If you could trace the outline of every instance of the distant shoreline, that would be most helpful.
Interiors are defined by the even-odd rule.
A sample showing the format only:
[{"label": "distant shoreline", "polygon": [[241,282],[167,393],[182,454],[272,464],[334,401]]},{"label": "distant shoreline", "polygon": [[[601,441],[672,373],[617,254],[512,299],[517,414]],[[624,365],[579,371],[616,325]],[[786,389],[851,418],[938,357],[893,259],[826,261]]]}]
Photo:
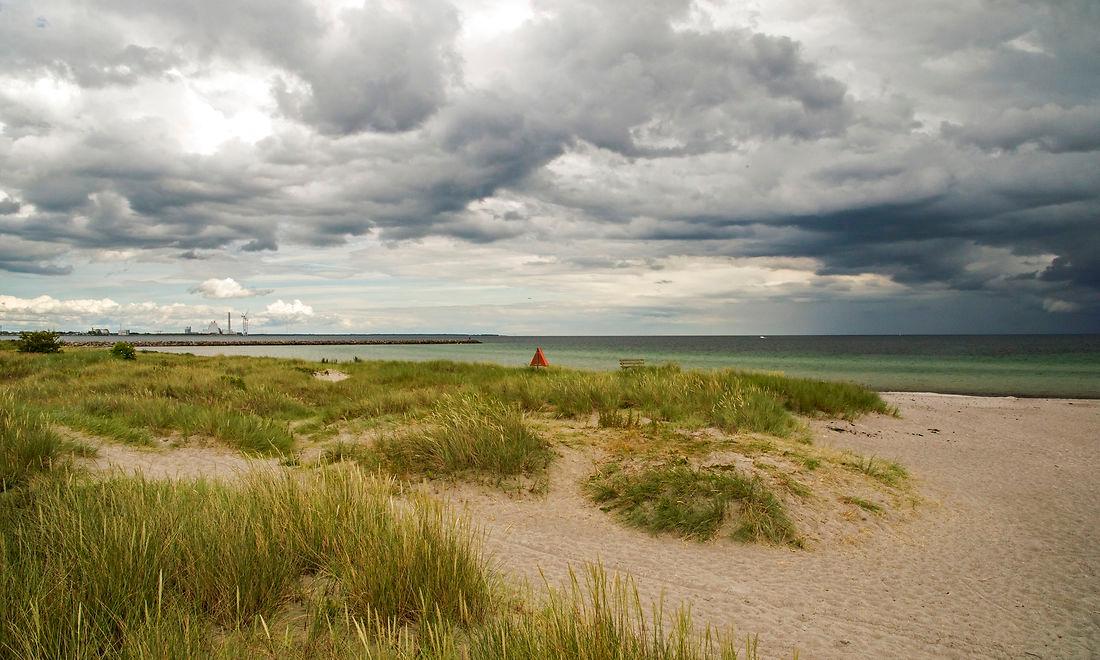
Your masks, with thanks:
[{"label": "distant shoreline", "polygon": [[417,339],[413,338],[403,339],[354,339],[345,337],[329,339],[254,339],[180,340],[134,339],[129,334],[100,340],[74,341],[66,339],[64,345],[78,347],[93,347],[102,346],[113,341],[124,341],[137,347],[238,346],[318,345],[435,345],[480,344],[480,340],[471,338],[453,339]]}]

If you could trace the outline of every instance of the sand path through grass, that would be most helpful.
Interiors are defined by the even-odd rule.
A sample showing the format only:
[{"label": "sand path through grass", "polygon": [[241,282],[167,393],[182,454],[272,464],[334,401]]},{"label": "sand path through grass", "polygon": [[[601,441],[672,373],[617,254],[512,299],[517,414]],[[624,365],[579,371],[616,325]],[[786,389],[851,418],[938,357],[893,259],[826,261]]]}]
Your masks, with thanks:
[{"label": "sand path through grass", "polygon": [[219,446],[160,448],[142,448],[91,439],[84,435],[84,444],[95,448],[96,456],[78,459],[80,463],[99,473],[120,473],[130,475],[141,475],[151,479],[192,479],[203,478],[229,482],[239,481],[242,477],[258,471],[279,469],[277,459],[250,458],[233,449]]}]

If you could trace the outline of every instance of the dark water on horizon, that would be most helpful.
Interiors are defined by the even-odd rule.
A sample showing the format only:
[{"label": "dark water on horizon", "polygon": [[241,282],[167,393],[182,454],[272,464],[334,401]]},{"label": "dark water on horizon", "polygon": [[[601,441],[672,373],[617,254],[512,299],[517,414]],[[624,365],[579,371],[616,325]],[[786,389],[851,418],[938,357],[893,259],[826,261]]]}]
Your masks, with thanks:
[{"label": "dark water on horizon", "polygon": [[[614,369],[619,358],[643,358],[649,363],[675,362],[686,368],[732,368],[778,371],[791,375],[858,382],[878,390],[931,391],[946,393],[1100,398],[1100,335],[875,336],[614,336],[476,337],[484,343],[468,345],[391,345],[231,346],[171,347],[157,350],[192,353],[350,360],[356,356],[365,359],[423,360],[442,359],[518,365],[527,364],[536,346],[542,346],[551,364],[590,369]],[[209,339],[212,343],[233,337],[144,335],[137,338]],[[273,340],[313,337],[318,335],[249,335],[249,339],[269,338]],[[357,337],[392,338],[410,335],[353,335]],[[102,337],[106,341],[118,341],[119,337]],[[440,337],[444,335],[415,335],[419,337]]]}]

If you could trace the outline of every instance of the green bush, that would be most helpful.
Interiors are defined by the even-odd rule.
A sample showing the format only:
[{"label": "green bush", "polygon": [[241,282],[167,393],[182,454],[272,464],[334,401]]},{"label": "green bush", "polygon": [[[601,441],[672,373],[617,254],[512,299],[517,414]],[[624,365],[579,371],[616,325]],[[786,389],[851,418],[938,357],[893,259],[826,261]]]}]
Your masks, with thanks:
[{"label": "green bush", "polygon": [[136,360],[136,355],[135,348],[133,344],[125,342],[117,342],[110,350],[111,355],[118,358],[126,360]]},{"label": "green bush", "polygon": [[20,337],[16,342],[18,351],[30,353],[57,353],[61,351],[60,333],[52,331],[25,331],[20,333]]}]

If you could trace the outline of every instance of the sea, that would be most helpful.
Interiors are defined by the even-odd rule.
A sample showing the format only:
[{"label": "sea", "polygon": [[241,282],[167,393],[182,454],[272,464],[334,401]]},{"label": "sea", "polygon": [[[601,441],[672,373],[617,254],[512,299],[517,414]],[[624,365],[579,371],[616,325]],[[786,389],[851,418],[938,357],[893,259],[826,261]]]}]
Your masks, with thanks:
[{"label": "sea", "polygon": [[[619,358],[641,358],[648,364],[675,363],[686,369],[739,369],[781,372],[787,375],[856,382],[880,391],[925,391],[945,393],[1037,397],[1100,398],[1100,335],[1047,335],[697,336],[495,336],[469,335],[252,335],[248,339],[278,341],[319,339],[475,338],[479,344],[413,345],[219,345],[219,341],[242,337],[191,335],[136,335],[132,339],[179,339],[210,342],[205,346],[165,347],[150,350],[201,355],[247,355],[334,361],[369,360],[450,360],[520,366],[528,364],[537,346],[542,348],[551,365],[597,370],[617,369]],[[95,338],[83,336],[71,338],[86,341]],[[118,336],[101,338],[118,342]]]}]

